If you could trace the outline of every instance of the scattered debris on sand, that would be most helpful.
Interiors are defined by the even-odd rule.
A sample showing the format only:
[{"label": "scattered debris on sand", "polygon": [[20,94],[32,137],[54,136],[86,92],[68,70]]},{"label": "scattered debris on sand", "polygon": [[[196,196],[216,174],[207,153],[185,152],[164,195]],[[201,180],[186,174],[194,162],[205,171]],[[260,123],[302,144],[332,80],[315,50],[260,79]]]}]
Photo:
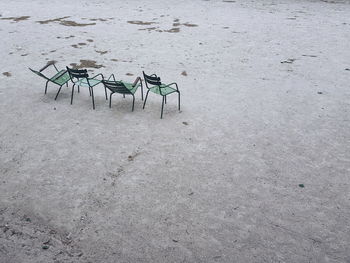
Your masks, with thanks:
[{"label": "scattered debris on sand", "polygon": [[188,122],[184,121],[185,122],[181,122],[183,123],[181,124],[188,125]]},{"label": "scattered debris on sand", "polygon": [[135,74],[130,73],[126,73],[127,76],[133,76]]},{"label": "scattered debris on sand", "polygon": [[85,41],[92,42],[93,42],[93,39],[88,39]]},{"label": "scattered debris on sand", "polygon": [[69,64],[76,69],[89,68],[96,68],[96,69],[100,68],[105,67],[105,66],[97,64],[96,65],[96,61],[90,60],[80,60],[80,64],[74,63]]},{"label": "scattered debris on sand", "polygon": [[17,23],[17,22],[27,20],[31,17],[29,16],[21,16],[17,17],[12,17],[0,18],[0,20],[11,20]]},{"label": "scattered debris on sand", "polygon": [[180,74],[183,76],[187,76],[187,72],[185,71],[184,71]]},{"label": "scattered debris on sand", "polygon": [[133,154],[128,156],[128,161],[134,161],[134,159],[141,153],[137,152]]},{"label": "scattered debris on sand", "polygon": [[13,75],[9,72],[3,72],[2,74],[6,76],[7,77],[9,77]]}]

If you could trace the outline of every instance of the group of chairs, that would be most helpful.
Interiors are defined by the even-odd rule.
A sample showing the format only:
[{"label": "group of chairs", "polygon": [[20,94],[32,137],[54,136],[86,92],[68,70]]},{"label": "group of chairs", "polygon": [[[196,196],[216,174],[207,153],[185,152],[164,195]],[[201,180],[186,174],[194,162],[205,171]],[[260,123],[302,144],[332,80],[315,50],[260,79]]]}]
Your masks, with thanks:
[{"label": "group of chairs", "polygon": [[[107,80],[101,73],[89,78],[89,76],[86,69],[73,69],[68,67],[59,71],[54,62],[48,64],[38,71],[29,68],[32,72],[46,80],[45,91],[45,95],[47,92],[47,87],[50,82],[60,86],[54,100],[56,100],[61,90],[62,86],[66,84],[67,88],[69,80],[73,83],[71,95],[71,104],[73,103],[74,89],[76,85],[78,89],[78,94],[80,91],[80,87],[84,87],[89,89],[90,97],[91,95],[93,109],[95,109],[94,93],[93,89],[96,85],[101,84],[104,86],[106,100],[108,100],[107,89],[110,91],[109,100],[109,107],[111,108],[112,95],[116,93],[122,94],[125,99],[125,95],[132,95],[133,98],[132,111],[134,110],[135,96],[134,96],[138,88],[141,87],[141,98],[144,99],[143,94],[143,81],[139,76],[135,79],[134,83],[130,83],[116,80],[113,73]],[[145,107],[148,95],[150,91],[155,94],[162,96],[161,119],[163,116],[163,108],[167,101],[167,96],[173,93],[178,93],[178,109],[180,112],[180,92],[176,83],[167,84],[163,84],[160,78],[156,74],[148,75],[143,72],[144,81],[146,85],[147,91],[143,105],[143,109]],[[50,66],[53,66],[57,73],[50,77],[44,75],[42,72]]]}]

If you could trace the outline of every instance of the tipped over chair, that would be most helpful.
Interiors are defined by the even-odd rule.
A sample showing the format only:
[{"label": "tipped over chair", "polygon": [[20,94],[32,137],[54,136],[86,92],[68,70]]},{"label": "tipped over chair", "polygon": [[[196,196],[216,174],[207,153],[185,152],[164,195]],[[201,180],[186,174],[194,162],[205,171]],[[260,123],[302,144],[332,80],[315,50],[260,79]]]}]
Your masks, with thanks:
[{"label": "tipped over chair", "polygon": [[[95,109],[94,95],[93,91],[93,87],[94,87],[103,81],[103,78],[104,80],[102,73],[98,74],[91,78],[90,79],[86,69],[79,70],[77,69],[71,69],[67,67],[67,71],[69,74],[70,78],[73,83],[72,91],[71,96],[71,104],[73,103],[74,87],[78,85],[78,94],[80,91],[80,87],[88,87],[90,95],[92,98],[93,109]],[[108,101],[106,88],[105,87],[105,91],[106,101],[107,99]],[[99,75],[102,79],[96,79]]]},{"label": "tipped over chair", "polygon": [[[30,70],[37,75],[45,79],[46,79],[45,91],[45,95],[47,93],[47,89],[48,85],[49,82],[53,83],[59,86],[59,89],[55,97],[55,101],[61,89],[61,87],[65,84],[66,84],[68,88],[68,82],[70,79],[70,77],[67,71],[68,70],[58,70],[55,64],[55,62],[49,62],[49,63],[38,71],[34,70],[30,68],[28,69]],[[55,69],[57,73],[50,77],[44,75],[42,72],[50,66],[53,66]]]},{"label": "tipped over chair", "polygon": [[143,72],[144,79],[146,84],[147,91],[146,96],[143,107],[144,110],[149,92],[150,91],[158,95],[162,95],[162,100],[161,117],[162,119],[163,113],[164,104],[166,104],[166,96],[167,96],[173,93],[178,93],[178,109],[180,112],[180,91],[179,91],[177,83],[166,84],[162,84],[161,81],[160,76],[159,78],[156,74],[148,75]]},{"label": "tipped over chair", "polygon": [[105,88],[109,89],[111,91],[109,101],[109,106],[111,109],[111,105],[112,95],[115,93],[123,94],[123,96],[128,95],[132,95],[133,99],[132,110],[133,112],[134,108],[135,97],[134,95],[139,87],[141,87],[141,97],[143,101],[143,90],[142,81],[140,77],[137,77],[134,83],[129,83],[121,81],[116,81],[113,73],[108,79],[109,80],[103,80],[102,83],[104,84]]}]

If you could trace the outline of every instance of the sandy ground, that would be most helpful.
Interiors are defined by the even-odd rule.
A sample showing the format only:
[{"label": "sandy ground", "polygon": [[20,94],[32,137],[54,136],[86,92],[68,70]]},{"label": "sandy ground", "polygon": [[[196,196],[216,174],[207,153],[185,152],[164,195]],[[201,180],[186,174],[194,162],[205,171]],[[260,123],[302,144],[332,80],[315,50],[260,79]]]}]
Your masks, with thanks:
[{"label": "sandy ground", "polygon": [[[198,1],[120,1],[79,1],[54,0],[10,1],[0,0],[0,121],[0,263],[35,262],[313,262],[350,262],[350,128],[349,117],[350,85],[350,5],[348,1],[267,0],[263,1]],[[92,110],[91,102],[87,89],[75,94],[74,103],[70,105],[71,86],[64,88],[55,102],[57,87],[51,84],[44,96],[44,81],[29,71],[28,66],[38,70],[50,60],[56,60],[60,68],[86,60],[101,68],[89,68],[94,73],[115,74],[119,80],[132,81],[143,73],[157,73],[164,82],[178,82],[182,97],[182,112],[177,112],[177,95],[169,96],[162,121],[160,117],[161,98],[151,93],[144,111],[139,92],[136,97],[135,111],[131,112],[131,98],[115,95],[110,110],[101,85],[95,88],[96,110]]]}]

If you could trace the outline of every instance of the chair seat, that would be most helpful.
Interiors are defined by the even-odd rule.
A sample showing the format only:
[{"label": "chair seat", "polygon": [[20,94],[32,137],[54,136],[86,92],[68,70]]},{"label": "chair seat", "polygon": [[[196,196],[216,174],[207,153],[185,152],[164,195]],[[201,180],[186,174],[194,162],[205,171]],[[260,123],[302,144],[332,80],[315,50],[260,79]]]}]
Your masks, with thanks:
[{"label": "chair seat", "polygon": [[133,94],[135,94],[136,90],[137,92],[138,87],[142,86],[139,84],[138,84],[134,86],[133,85],[132,83],[123,82],[124,86]]},{"label": "chair seat", "polygon": [[[173,88],[166,85],[163,85],[163,84],[159,86],[155,86],[151,88],[150,87],[150,91],[152,91],[154,93],[161,95],[168,95],[174,92],[177,92],[177,90]],[[160,91],[161,88],[161,93]]]},{"label": "chair seat", "polygon": [[[75,84],[81,87],[89,87],[89,85],[86,78],[82,78],[84,79],[79,79]],[[95,79],[89,79],[90,86],[93,87],[102,82],[101,80]]]},{"label": "chair seat", "polygon": [[51,78],[50,77],[50,81],[51,81],[61,86],[62,85],[66,83],[68,80],[69,82],[70,77],[67,71],[66,70],[62,70],[60,71]]}]

